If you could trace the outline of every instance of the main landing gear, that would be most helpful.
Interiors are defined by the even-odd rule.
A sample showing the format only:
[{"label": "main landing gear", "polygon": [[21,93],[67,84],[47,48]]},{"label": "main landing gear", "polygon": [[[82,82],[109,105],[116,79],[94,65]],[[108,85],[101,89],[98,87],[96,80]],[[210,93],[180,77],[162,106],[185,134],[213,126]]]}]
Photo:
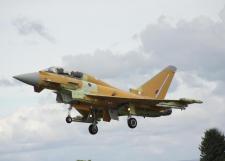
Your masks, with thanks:
[{"label": "main landing gear", "polygon": [[129,127],[133,129],[134,128],[137,126],[137,120],[135,118],[129,117],[131,118],[128,118],[127,122]]},{"label": "main landing gear", "polygon": [[66,120],[67,123],[71,123],[73,120],[70,114],[72,109],[72,107],[71,105],[68,109],[68,115],[65,120]]},{"label": "main landing gear", "polygon": [[68,115],[65,120],[66,120],[67,123],[71,123],[73,121],[71,116],[69,115]]},{"label": "main landing gear", "polygon": [[[93,109],[91,108],[90,112],[87,117],[83,118],[85,117],[80,118],[80,119],[76,117],[71,117],[70,113],[72,109],[72,106],[70,106],[68,110],[68,115],[65,120],[69,124],[73,122],[73,121],[75,122],[79,122],[92,123],[90,124],[88,129],[90,134],[93,135],[97,134],[98,133],[98,129],[97,125],[98,121],[98,113],[97,109]],[[128,115],[127,123],[129,128],[134,129],[137,125],[137,120],[134,118],[130,116],[132,115]]]},{"label": "main landing gear", "polygon": [[89,132],[92,136],[93,135],[97,134],[98,131],[97,122],[98,124],[97,120],[97,116],[96,118],[97,114],[97,110],[95,109],[91,109],[91,110],[88,117],[91,121],[92,119],[92,123],[89,127]]}]

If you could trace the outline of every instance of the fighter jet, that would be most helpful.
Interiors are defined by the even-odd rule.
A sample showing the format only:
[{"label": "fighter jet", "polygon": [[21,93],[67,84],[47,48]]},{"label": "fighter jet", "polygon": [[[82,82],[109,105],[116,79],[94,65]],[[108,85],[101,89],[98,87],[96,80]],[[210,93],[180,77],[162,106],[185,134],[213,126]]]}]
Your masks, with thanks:
[{"label": "fighter jet", "polygon": [[[128,91],[121,90],[101,80],[96,79],[94,76],[78,71],[68,71],[60,67],[51,67],[45,70],[42,70],[38,72],[30,73],[14,76],[14,78],[34,87],[34,92],[40,92],[44,89],[48,89],[54,91],[56,94],[56,102],[61,103],[68,104],[68,115],[66,118],[66,123],[77,122],[90,123],[89,130],[90,134],[95,135],[98,131],[97,123],[102,120],[108,122],[112,120],[119,120],[119,117],[123,116],[127,116],[127,123],[130,128],[134,129],[137,125],[136,116],[149,117],[158,117],[171,115],[173,109],[185,109],[189,104],[198,103],[202,103],[202,101],[192,99],[182,98],[175,100],[165,99],[166,95],[176,71],[176,67],[172,66],[168,66],[163,70],[152,78],[136,89],[131,89]],[[74,117],[71,116],[71,109],[76,109],[81,115]]]}]

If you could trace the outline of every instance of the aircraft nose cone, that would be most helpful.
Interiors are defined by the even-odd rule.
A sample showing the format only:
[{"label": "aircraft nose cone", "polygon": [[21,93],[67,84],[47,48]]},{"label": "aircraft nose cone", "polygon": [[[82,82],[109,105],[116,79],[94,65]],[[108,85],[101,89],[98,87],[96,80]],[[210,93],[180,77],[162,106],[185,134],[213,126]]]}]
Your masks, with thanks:
[{"label": "aircraft nose cone", "polygon": [[12,77],[18,80],[27,84],[35,86],[38,85],[38,84],[40,80],[39,73],[38,72],[32,73],[23,74],[15,76]]}]

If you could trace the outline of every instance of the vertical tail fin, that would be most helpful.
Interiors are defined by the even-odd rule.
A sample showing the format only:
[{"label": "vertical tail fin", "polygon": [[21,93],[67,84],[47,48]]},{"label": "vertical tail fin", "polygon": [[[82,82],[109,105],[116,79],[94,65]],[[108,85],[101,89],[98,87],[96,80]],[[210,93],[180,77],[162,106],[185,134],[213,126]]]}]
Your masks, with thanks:
[{"label": "vertical tail fin", "polygon": [[168,66],[159,73],[156,75],[151,79],[142,85],[136,90],[132,90],[131,88],[131,92],[138,91],[138,94],[140,94],[144,96],[147,96],[153,98],[160,99],[164,99],[166,95],[173,78],[176,71],[176,67],[174,66]]}]

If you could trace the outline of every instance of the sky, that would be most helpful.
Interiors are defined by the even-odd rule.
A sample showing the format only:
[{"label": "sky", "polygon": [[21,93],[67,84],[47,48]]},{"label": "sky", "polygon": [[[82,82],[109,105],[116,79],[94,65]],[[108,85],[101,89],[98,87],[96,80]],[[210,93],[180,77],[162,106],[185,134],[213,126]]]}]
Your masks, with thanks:
[{"label": "sky", "polygon": [[[225,0],[135,0],[131,1],[125,0],[92,1],[88,0],[44,0],[35,1],[31,0],[0,0],[0,91],[0,161],[59,161],[63,160],[72,161],[79,159],[97,161],[117,161],[121,160],[144,161],[198,161],[200,153],[198,149],[204,130],[215,127],[225,132],[225,64]],[[91,136],[88,131],[88,124],[76,123],[66,124],[65,119],[68,105],[57,104],[55,100],[55,94],[46,90],[38,94],[33,92],[32,87],[12,79],[13,75],[37,71],[52,66],[59,66],[88,73],[93,75],[113,85],[126,90],[137,87],[168,65],[175,65],[178,69],[166,98],[177,99],[185,97],[203,100],[203,104],[192,105],[184,111],[174,110],[171,116],[155,118],[146,118],[136,117],[139,125],[134,129],[128,129],[125,116],[120,121],[104,122],[98,123],[99,131],[97,135]],[[78,115],[77,111],[73,111],[73,116]]]}]

